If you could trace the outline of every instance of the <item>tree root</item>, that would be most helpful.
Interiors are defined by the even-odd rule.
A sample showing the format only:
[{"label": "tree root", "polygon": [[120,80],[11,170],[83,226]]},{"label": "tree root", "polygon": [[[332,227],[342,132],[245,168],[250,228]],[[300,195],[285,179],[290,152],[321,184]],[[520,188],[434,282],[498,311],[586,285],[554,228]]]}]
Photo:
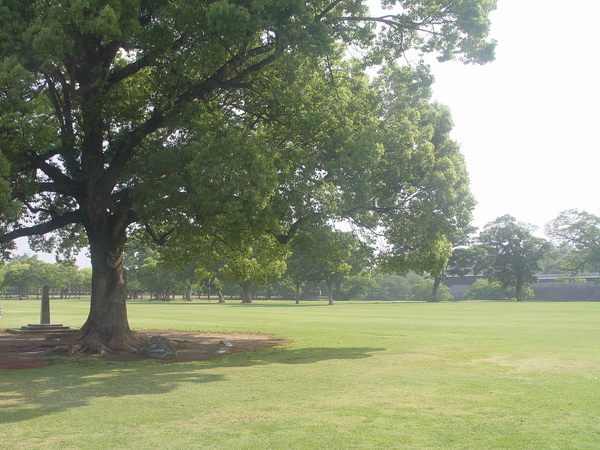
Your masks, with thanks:
[{"label": "tree root", "polygon": [[101,338],[97,333],[91,332],[86,334],[76,335],[73,343],[69,345],[69,354],[79,354],[83,353],[92,354],[98,354],[102,355],[116,353],[133,353],[137,352],[139,347],[147,338],[143,333],[131,331],[118,334],[107,341]]}]

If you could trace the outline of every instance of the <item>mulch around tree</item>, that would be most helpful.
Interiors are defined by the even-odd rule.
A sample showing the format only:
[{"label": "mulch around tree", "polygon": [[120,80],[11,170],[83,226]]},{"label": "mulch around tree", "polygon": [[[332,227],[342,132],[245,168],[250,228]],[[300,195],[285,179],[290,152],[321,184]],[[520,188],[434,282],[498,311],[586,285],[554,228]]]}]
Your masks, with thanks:
[{"label": "mulch around tree", "polygon": [[[228,353],[247,352],[271,347],[289,342],[273,338],[271,335],[238,333],[232,334],[201,332],[189,332],[157,330],[143,331],[148,337],[159,335],[165,337],[173,343],[177,350],[177,357],[166,360],[150,360],[146,357],[133,353],[110,354],[102,356],[112,361],[153,361],[157,363],[166,364],[182,362],[209,360]],[[0,333],[0,369],[28,369],[42,367],[50,364],[48,357],[53,355],[52,351],[58,347],[68,345],[70,340],[71,336],[48,340],[45,334],[13,334],[3,330]],[[66,353],[59,355],[70,358],[98,358],[98,355]],[[226,347],[221,341],[225,340],[232,346]]]}]

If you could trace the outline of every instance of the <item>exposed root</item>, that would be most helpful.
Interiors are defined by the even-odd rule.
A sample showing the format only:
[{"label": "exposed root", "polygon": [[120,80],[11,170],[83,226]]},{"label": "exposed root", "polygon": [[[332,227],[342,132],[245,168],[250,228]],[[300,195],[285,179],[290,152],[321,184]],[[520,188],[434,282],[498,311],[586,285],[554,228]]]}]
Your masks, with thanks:
[{"label": "exposed root", "polygon": [[[268,348],[285,343],[290,341],[279,341],[268,335],[238,334],[209,333],[205,332],[189,332],[158,330],[143,332],[148,337],[159,334],[173,343],[177,350],[177,356],[171,359],[159,360],[151,359],[155,362],[162,364],[177,362],[202,361],[212,359],[224,354],[224,348],[231,352],[245,352]],[[0,369],[27,369],[40,367],[62,361],[62,358],[55,360],[51,357],[59,357],[72,358],[78,360],[95,360],[97,356],[87,353],[69,354],[70,346],[82,341],[74,341],[75,335],[62,336],[46,339],[39,335],[16,335],[0,330]],[[150,359],[138,352],[132,353],[112,353],[109,357],[110,361],[130,362],[137,361],[146,361]],[[224,347],[224,342],[229,342],[233,347]]]},{"label": "exposed root", "polygon": [[98,340],[96,339],[84,339],[83,341],[75,343],[69,346],[69,351],[70,355],[83,353],[104,355],[105,354],[111,353],[111,349]]},{"label": "exposed root", "polygon": [[80,354],[82,353],[103,355],[117,353],[136,353],[139,347],[147,338],[143,333],[130,331],[113,336],[108,342],[97,335],[99,334],[93,332],[86,334],[79,334],[75,336],[73,343],[69,345],[69,354]]}]

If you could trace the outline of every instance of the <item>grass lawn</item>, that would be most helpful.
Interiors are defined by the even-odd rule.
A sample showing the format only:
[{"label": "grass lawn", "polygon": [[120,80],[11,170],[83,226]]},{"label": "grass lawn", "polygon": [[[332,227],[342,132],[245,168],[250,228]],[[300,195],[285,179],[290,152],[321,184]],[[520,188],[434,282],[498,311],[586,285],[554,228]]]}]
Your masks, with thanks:
[{"label": "grass lawn", "polygon": [[[128,309],[132,328],[269,333],[294,341],[288,345],[246,354],[230,354],[211,361],[162,365],[151,363],[121,363],[102,361],[68,362],[33,370],[0,370],[0,448],[87,449],[205,449],[346,449],[350,448],[499,449],[600,449],[600,303],[481,302],[441,303],[339,303],[331,307],[320,303],[267,302],[250,304],[166,303],[131,302]],[[4,307],[1,328],[15,327],[39,321],[39,300],[0,300]],[[87,315],[88,303],[82,300],[51,300],[52,321],[80,327]]]}]

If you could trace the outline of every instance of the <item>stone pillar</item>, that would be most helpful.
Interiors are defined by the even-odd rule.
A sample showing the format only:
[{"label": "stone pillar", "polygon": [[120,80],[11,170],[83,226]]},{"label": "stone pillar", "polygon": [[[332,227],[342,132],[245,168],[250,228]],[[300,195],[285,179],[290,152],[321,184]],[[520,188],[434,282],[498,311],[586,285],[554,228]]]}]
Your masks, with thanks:
[{"label": "stone pillar", "polygon": [[44,285],[42,289],[41,312],[40,324],[50,324],[50,314],[49,297],[50,299],[49,292],[49,285]]}]

